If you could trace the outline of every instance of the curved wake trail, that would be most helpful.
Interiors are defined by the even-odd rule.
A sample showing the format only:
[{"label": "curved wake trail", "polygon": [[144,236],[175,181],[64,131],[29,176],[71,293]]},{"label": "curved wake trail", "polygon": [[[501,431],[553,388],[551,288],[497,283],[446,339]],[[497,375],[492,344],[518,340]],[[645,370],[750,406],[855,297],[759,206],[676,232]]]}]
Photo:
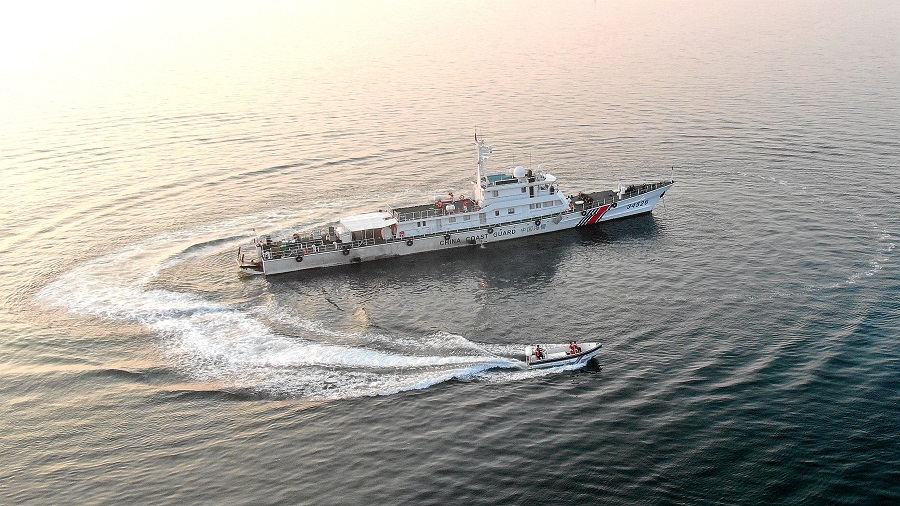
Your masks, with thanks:
[{"label": "curved wake trail", "polygon": [[[275,311],[271,317],[325,341],[317,342],[276,333],[251,311],[211,301],[197,294],[147,288],[148,284],[164,269],[236,248],[243,238],[222,240],[223,232],[245,230],[242,224],[232,223],[152,238],[111,255],[91,260],[49,284],[38,294],[38,298],[76,313],[145,325],[159,335],[164,350],[180,370],[201,381],[218,382],[226,387],[315,400],[347,398],[370,395],[383,395],[427,387],[455,379],[495,379],[496,369],[507,369],[502,377],[506,382],[551,372],[522,371],[522,362],[502,356],[516,355],[522,346],[480,345],[459,336],[442,334],[419,340],[410,340],[384,335],[372,335],[370,341],[388,348],[403,349],[401,353],[330,343],[359,337],[329,330],[320,323]],[[465,355],[434,354],[448,349],[463,350]]]}]

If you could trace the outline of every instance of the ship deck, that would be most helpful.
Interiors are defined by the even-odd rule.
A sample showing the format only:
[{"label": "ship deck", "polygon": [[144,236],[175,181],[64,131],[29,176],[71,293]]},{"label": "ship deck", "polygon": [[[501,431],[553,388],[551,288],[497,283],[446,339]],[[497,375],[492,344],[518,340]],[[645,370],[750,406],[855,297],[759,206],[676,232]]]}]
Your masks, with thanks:
[{"label": "ship deck", "polygon": [[430,217],[435,217],[444,216],[448,214],[445,209],[448,204],[453,204],[457,212],[463,212],[474,210],[475,202],[470,199],[462,199],[451,202],[442,201],[442,207],[438,207],[435,203],[391,208],[399,222],[426,219]]},{"label": "ship deck", "polygon": [[593,202],[615,202],[618,198],[615,192],[611,190],[603,190],[605,191],[591,192],[581,192],[570,197],[570,201],[575,202],[573,201],[581,200],[585,197],[589,197]]},{"label": "ship deck", "polygon": [[[602,205],[611,204],[643,194],[674,183],[671,179],[655,183],[651,183],[636,185],[629,185],[621,195],[611,190],[607,190],[595,192],[580,192],[569,197],[569,201],[579,209]],[[579,201],[584,203],[580,205],[574,203]]]}]

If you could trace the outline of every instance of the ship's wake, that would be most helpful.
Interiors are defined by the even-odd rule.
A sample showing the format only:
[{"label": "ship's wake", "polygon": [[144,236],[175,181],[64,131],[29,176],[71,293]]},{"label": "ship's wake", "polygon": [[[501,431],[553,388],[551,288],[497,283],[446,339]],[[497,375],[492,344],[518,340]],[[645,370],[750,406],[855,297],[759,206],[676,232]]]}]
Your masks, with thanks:
[{"label": "ship's wake", "polygon": [[161,271],[216,255],[225,255],[246,240],[239,232],[245,229],[243,223],[229,223],[154,238],[78,266],[43,289],[37,299],[79,314],[100,317],[109,320],[144,325],[156,335],[160,346],[176,370],[196,380],[215,384],[218,388],[254,391],[266,395],[318,400],[389,394],[428,387],[452,380],[506,382],[557,372],[565,369],[528,370],[515,357],[521,353],[522,345],[493,345],[474,342],[461,336],[443,333],[426,336],[400,337],[376,333],[355,334],[332,329],[319,322],[287,312],[266,291],[250,302],[234,303],[218,302],[197,294],[152,286]]}]

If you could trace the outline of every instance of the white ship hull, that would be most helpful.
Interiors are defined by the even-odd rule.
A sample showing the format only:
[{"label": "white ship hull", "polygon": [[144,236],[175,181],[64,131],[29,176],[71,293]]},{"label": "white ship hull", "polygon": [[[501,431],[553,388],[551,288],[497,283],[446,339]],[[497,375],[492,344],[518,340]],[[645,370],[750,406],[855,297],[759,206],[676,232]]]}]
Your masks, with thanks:
[{"label": "white ship hull", "polygon": [[670,181],[656,184],[652,190],[613,202],[590,206],[584,205],[551,214],[536,214],[513,221],[480,224],[463,228],[442,230],[420,235],[406,235],[386,240],[366,240],[343,243],[321,244],[308,247],[287,248],[279,254],[260,250],[260,258],[255,262],[242,264],[241,269],[246,273],[271,275],[303,270],[337,266],[442,250],[523,238],[535,235],[550,233],[582,226],[589,226],[616,219],[650,212],[658,203],[661,197],[674,183]]}]

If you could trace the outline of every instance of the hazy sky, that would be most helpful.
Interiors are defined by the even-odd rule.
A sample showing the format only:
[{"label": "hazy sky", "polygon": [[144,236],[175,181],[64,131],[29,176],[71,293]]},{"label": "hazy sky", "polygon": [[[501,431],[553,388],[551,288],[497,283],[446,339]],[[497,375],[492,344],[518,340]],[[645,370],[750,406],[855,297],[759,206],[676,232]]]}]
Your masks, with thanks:
[{"label": "hazy sky", "polygon": [[799,79],[822,79],[823,69],[837,73],[854,72],[854,63],[843,57],[845,47],[854,46],[852,54],[869,53],[888,62],[900,59],[896,19],[900,17],[900,2],[860,5],[855,2],[506,2],[444,2],[391,1],[375,2],[112,2],[4,2],[0,8],[0,108],[8,121],[40,122],[41,111],[71,109],[76,114],[140,102],[148,109],[163,106],[228,109],[256,100],[262,88],[274,96],[302,95],[309,100],[326,100],[342,94],[342,87],[383,86],[385,93],[399,89],[412,98],[421,86],[432,92],[444,86],[508,89],[530,79],[544,80],[544,86],[578,86],[579,76],[590,71],[620,77],[621,93],[639,88],[650,90],[659,81],[703,87],[719,74],[786,72]]}]

